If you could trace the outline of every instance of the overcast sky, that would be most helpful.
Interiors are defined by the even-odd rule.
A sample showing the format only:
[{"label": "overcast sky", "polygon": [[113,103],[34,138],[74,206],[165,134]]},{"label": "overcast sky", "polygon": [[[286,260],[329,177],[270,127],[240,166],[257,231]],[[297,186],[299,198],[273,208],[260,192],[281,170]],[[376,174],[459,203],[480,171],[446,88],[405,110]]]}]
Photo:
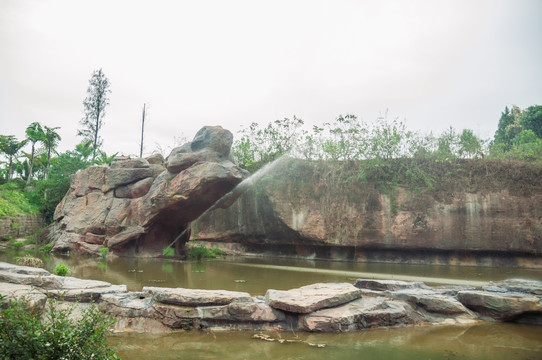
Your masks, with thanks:
[{"label": "overcast sky", "polygon": [[253,122],[264,123],[296,115],[310,125],[331,121],[341,114],[353,114],[370,122],[389,108],[389,117],[404,119],[409,129],[440,132],[449,126],[472,129],[482,137],[492,137],[504,107],[515,104],[523,108],[542,102],[542,0],[487,0],[414,1],[404,0],[266,1],[204,0],[200,1],[38,0],[0,0],[0,134],[24,137],[24,130],[31,122],[60,127],[61,151],[71,149],[81,140],[76,134],[91,73],[101,67],[110,81],[112,91],[102,134],[106,153],[139,154],[142,106],[148,105],[145,134],[145,154],[150,154],[159,144],[164,150],[173,147],[175,137],[192,138],[197,130],[203,125],[221,125],[234,133]]}]

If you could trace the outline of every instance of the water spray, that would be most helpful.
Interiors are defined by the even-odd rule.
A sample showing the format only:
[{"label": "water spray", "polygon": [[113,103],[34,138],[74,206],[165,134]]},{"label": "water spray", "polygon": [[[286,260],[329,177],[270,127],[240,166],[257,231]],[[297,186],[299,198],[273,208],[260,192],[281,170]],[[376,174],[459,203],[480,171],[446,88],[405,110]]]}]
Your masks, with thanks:
[{"label": "water spray", "polygon": [[288,153],[286,153],[271,162],[266,164],[261,168],[238,184],[229,192],[217,200],[206,210],[194,220],[163,250],[163,254],[170,257],[171,251],[167,251],[170,248],[191,229],[191,224],[210,212],[218,208],[226,209],[230,206],[246,191],[250,188],[265,175],[272,170],[273,170],[281,163],[288,159]]}]

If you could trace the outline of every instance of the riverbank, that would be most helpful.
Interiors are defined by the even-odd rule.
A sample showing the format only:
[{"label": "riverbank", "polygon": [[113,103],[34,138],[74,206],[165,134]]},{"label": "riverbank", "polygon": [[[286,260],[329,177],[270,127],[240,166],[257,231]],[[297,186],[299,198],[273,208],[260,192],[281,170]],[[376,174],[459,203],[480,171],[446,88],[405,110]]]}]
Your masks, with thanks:
[{"label": "riverbank", "polygon": [[359,279],[353,283],[319,283],[288,290],[268,290],[264,296],[253,296],[247,292],[219,290],[204,290],[180,288],[144,287],[139,291],[129,291],[125,285],[113,285],[104,281],[88,280],[56,276],[43,269],[0,263],[0,294],[6,299],[24,297],[37,309],[43,308],[48,300],[52,299],[78,307],[88,306],[91,301],[116,318],[116,332],[167,332],[178,329],[189,330],[256,330],[326,332],[340,332],[366,329],[447,324],[473,324],[485,321],[504,321],[542,325],[542,282],[530,280],[509,280],[486,283],[479,287],[462,285],[452,285],[431,287],[421,282],[409,282],[390,280]]}]

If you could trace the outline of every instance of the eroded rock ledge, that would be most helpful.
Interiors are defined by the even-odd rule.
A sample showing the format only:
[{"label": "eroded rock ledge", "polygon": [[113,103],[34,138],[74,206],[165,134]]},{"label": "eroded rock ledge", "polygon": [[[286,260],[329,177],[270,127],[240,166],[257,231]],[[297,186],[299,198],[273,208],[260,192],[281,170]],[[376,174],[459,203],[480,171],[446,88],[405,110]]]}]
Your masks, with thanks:
[{"label": "eroded rock ledge", "polygon": [[230,153],[233,137],[232,133],[219,126],[205,126],[197,133],[192,141],[174,149],[166,159],[159,155],[154,155],[145,159],[120,158],[115,160],[109,165],[93,166],[72,175],[70,189],[55,210],[54,223],[47,228],[43,235],[47,243],[53,243],[53,251],[99,255],[100,248],[107,247],[111,253],[122,256],[156,257],[178,237],[176,244],[177,255],[183,256],[184,242],[188,239],[189,231],[185,231],[190,223],[241,182],[246,175],[237,165]]},{"label": "eroded rock ledge", "polygon": [[129,292],[125,285],[114,285],[101,281],[56,276],[43,269],[20,266],[0,262],[0,295],[4,296],[0,306],[5,307],[9,299],[24,298],[34,309],[43,309],[49,298],[78,307],[84,307],[93,302],[106,312],[117,318],[115,331],[162,332],[178,329],[249,330],[290,330],[316,332],[339,332],[388,327],[465,324],[483,321],[507,321],[542,325],[542,281],[516,279],[488,283],[480,288],[461,286],[430,287],[423,283],[386,280],[358,279],[355,284],[343,283],[320,283],[289,290],[268,290],[265,296],[252,296],[248,293],[222,290],[206,290],[175,288],[143,287],[142,291]]}]

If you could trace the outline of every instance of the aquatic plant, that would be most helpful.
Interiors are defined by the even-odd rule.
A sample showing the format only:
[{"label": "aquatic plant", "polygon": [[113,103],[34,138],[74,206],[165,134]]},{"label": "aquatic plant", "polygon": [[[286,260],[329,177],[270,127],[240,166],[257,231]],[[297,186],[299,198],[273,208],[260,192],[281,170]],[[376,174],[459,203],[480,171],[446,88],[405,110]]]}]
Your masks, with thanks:
[{"label": "aquatic plant", "polygon": [[69,273],[69,269],[66,265],[62,264],[58,264],[54,269],[54,274],[58,275],[59,276],[65,276]]},{"label": "aquatic plant", "polygon": [[109,251],[109,248],[107,247],[102,247],[99,249],[102,259],[105,260],[107,255]]}]

